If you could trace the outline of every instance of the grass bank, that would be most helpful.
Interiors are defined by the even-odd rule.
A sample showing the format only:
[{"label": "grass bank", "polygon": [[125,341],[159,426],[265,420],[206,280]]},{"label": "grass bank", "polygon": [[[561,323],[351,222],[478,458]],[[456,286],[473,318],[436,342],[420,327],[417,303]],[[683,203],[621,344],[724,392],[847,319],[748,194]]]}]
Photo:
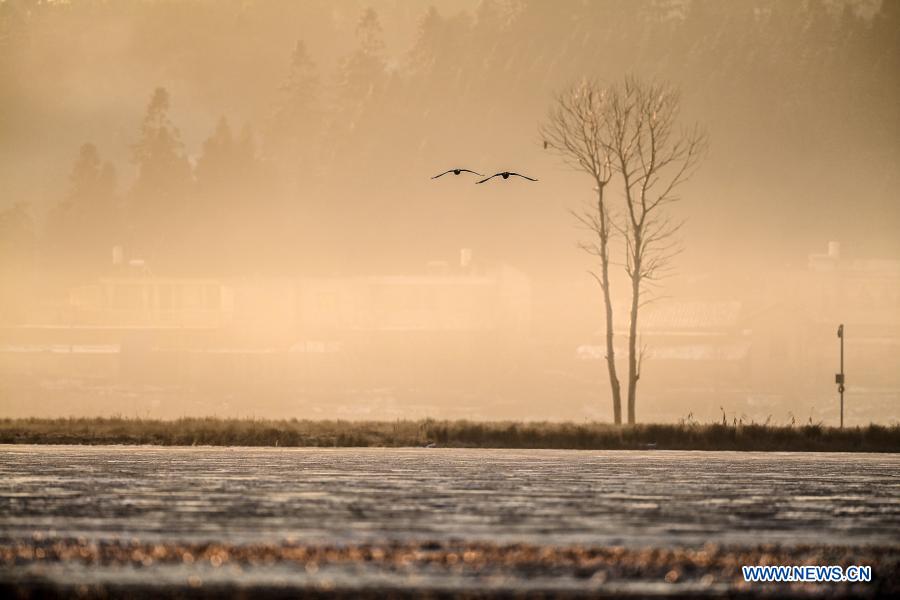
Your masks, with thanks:
[{"label": "grass bank", "polygon": [[780,451],[900,452],[900,426],[873,425],[841,429],[819,425],[794,426],[707,424],[693,423],[671,424],[646,424],[628,427],[618,427],[605,423],[487,422],[424,420],[382,421],[277,420],[201,418],[184,418],[170,421],[134,418],[71,418],[49,419],[0,419],[0,444],[114,444],[316,447],[414,447],[432,443],[439,447],[546,449],[640,449]]}]

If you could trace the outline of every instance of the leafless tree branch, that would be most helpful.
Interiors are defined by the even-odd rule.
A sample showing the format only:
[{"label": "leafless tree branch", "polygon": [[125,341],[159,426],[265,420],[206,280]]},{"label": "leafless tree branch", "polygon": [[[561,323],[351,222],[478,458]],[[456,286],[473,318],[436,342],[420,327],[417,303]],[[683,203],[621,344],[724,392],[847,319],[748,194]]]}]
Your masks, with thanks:
[{"label": "leafless tree branch", "polygon": [[629,340],[628,423],[634,423],[636,390],[643,350],[638,353],[637,342],[639,309],[654,299],[644,297],[652,293],[654,284],[671,272],[673,259],[683,250],[678,235],[684,223],[672,218],[664,209],[680,200],[675,191],[694,174],[706,149],[707,137],[696,127],[685,130],[677,127],[680,99],[676,90],[665,83],[641,81],[633,77],[626,77],[622,85],[610,90],[606,123],[609,134],[607,151],[613,158],[616,169],[622,179],[627,219],[620,230],[625,240],[626,261],[625,270],[631,282],[632,294]]},{"label": "leafless tree branch", "polygon": [[589,207],[581,211],[570,211],[578,224],[590,233],[590,241],[579,243],[579,248],[598,259],[600,269],[588,273],[598,282],[603,294],[606,325],[606,361],[613,403],[614,422],[619,425],[622,420],[620,387],[615,365],[614,324],[609,275],[610,257],[609,243],[615,229],[608,206],[605,192],[615,170],[608,129],[609,92],[592,80],[584,80],[567,88],[556,96],[546,120],[539,128],[544,148],[556,153],[569,166],[590,176],[596,197]]}]

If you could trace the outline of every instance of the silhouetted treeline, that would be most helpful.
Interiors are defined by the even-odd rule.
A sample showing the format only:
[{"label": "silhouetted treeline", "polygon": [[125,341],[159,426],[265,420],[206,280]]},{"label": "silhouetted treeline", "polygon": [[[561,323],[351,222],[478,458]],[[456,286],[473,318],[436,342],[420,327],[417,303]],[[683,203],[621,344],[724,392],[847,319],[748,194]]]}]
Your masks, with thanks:
[{"label": "silhouetted treeline", "polygon": [[[667,79],[684,90],[687,120],[702,119],[711,132],[713,155],[698,185],[708,186],[720,207],[712,216],[732,213],[737,227],[763,224],[760,214],[777,209],[789,238],[801,220],[816,236],[843,224],[851,194],[853,212],[871,214],[847,231],[864,237],[900,224],[895,205],[900,132],[900,3],[682,0],[563,2],[485,0],[461,5],[439,2],[440,9],[409,2],[335,3],[328,1],[41,2],[37,0],[0,1],[0,178],[7,181],[0,220],[2,274],[64,273],[68,281],[94,276],[108,268],[113,245],[160,273],[287,274],[352,265],[361,248],[382,248],[371,253],[430,251],[449,235],[433,225],[443,219],[441,202],[425,203],[407,178],[422,179],[457,156],[491,167],[499,154],[523,162],[538,147],[535,130],[554,90],[584,75],[610,80],[628,72]],[[496,221],[473,219],[466,242],[490,248]],[[109,98],[125,98],[144,113],[105,114],[95,106],[122,106]],[[68,185],[48,183],[31,193],[36,182],[68,170]],[[523,206],[521,220],[546,214],[547,206]],[[54,158],[55,170],[33,173],[46,155]],[[378,241],[400,237],[404,243],[389,247]]]}]

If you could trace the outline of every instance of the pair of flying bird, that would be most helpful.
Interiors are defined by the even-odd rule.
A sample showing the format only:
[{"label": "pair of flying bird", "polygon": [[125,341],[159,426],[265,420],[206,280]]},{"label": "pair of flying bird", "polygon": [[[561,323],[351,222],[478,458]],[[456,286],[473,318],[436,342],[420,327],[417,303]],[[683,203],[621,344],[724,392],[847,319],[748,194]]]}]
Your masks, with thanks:
[{"label": "pair of flying bird", "polygon": [[[538,181],[538,180],[518,173],[502,171],[476,182],[478,185],[496,177],[500,176],[505,180],[512,176],[517,176],[530,181]],[[451,169],[440,174],[433,176],[432,179],[436,179],[444,175],[451,173],[455,175],[459,175],[463,172],[467,172],[484,178],[484,175],[468,169],[462,168],[454,168],[456,169]]]}]

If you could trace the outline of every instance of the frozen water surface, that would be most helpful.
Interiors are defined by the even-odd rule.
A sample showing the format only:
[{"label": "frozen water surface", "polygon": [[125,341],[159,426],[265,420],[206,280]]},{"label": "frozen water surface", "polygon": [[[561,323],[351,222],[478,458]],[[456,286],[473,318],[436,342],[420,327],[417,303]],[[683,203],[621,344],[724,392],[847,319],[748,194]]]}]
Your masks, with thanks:
[{"label": "frozen water surface", "polygon": [[302,449],[39,446],[0,446],[0,540],[35,534],[93,539],[120,537],[172,541],[276,542],[280,541],[345,543],[384,540],[464,539],[545,544],[689,545],[709,542],[755,544],[767,542],[837,544],[895,544],[900,537],[900,455],[872,454],[487,450],[474,449]]}]

